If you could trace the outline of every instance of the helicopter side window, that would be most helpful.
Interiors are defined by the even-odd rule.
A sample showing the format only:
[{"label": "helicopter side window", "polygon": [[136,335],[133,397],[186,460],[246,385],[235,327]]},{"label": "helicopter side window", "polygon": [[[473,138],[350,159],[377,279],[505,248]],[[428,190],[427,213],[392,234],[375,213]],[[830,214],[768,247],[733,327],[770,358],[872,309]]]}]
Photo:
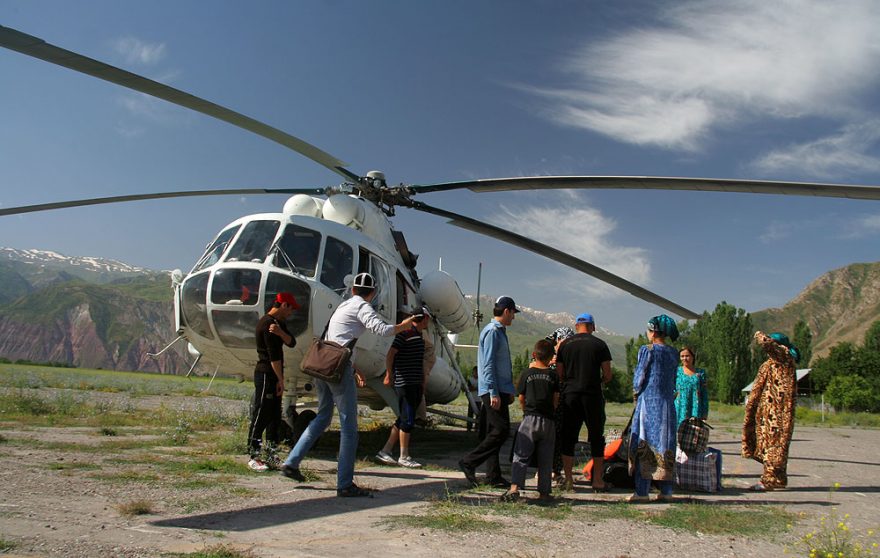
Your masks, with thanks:
[{"label": "helicopter side window", "polygon": [[237,305],[256,305],[258,301],[261,279],[262,277],[260,271],[252,269],[235,269],[223,268],[215,271],[211,291],[211,301],[216,304]]},{"label": "helicopter side window", "polygon": [[370,304],[384,317],[390,320],[394,320],[393,311],[393,301],[394,283],[388,263],[371,254],[369,256],[369,271],[376,281],[376,294]]},{"label": "helicopter side window", "polygon": [[267,279],[264,306],[265,313],[272,307],[276,296],[279,292],[289,292],[294,296],[300,307],[286,321],[288,331],[295,337],[307,330],[309,322],[309,318],[311,295],[311,289],[308,283],[299,279],[283,274],[270,272]]},{"label": "helicopter side window", "polygon": [[213,265],[219,261],[223,253],[236,233],[241,227],[237,225],[229,228],[221,232],[211,244],[207,248],[204,254],[198,261],[191,272],[195,272],[204,269]]},{"label": "helicopter side window", "polygon": [[344,283],[344,278],[352,273],[353,265],[353,249],[347,244],[339,240],[328,236],[325,246],[324,254],[321,267],[320,281],[329,288],[335,290],[338,294],[343,294],[347,288]]},{"label": "helicopter side window", "polygon": [[267,256],[280,225],[278,220],[259,220],[247,223],[239,237],[226,256],[226,262],[242,261],[247,262],[263,262]]},{"label": "helicopter side window", "polygon": [[211,331],[208,321],[207,312],[207,292],[209,273],[203,273],[198,275],[189,277],[185,282],[182,288],[182,313],[185,324],[189,327],[197,334],[208,339],[214,339],[214,335]]},{"label": "helicopter side window", "polygon": [[283,233],[276,246],[273,264],[276,267],[289,269],[293,272],[309,277],[314,277],[320,248],[321,234],[317,232],[298,225],[288,224],[285,228]]}]

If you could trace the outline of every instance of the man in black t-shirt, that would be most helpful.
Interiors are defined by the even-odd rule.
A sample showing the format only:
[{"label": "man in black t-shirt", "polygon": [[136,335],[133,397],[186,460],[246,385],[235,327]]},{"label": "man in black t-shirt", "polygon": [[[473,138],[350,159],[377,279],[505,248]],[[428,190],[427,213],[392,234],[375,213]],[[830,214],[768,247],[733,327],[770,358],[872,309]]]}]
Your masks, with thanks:
[{"label": "man in black t-shirt", "polygon": [[577,317],[575,326],[576,334],[563,342],[556,356],[557,371],[566,384],[562,393],[563,419],[563,438],[561,447],[564,476],[564,487],[570,490],[573,485],[572,469],[574,457],[574,449],[582,425],[586,422],[593,461],[593,488],[595,492],[607,491],[602,476],[604,464],[604,448],[605,404],[602,388],[612,377],[610,352],[606,343],[593,335],[595,324],[592,315],[584,313]]},{"label": "man in black t-shirt", "polygon": [[528,465],[533,455],[537,455],[539,499],[543,501],[551,500],[552,479],[551,474],[556,429],[554,415],[559,399],[559,377],[551,370],[549,365],[554,353],[553,343],[543,339],[536,343],[532,355],[535,361],[521,377],[517,389],[518,397],[523,410],[523,419],[515,437],[510,489],[501,496],[503,502],[513,502],[519,500],[519,488],[524,485]]},{"label": "man in black t-shirt", "polygon": [[[274,453],[280,439],[279,428],[281,417],[281,398],[284,388],[283,368],[284,364],[283,345],[293,348],[297,342],[286,327],[286,320],[299,306],[292,294],[288,292],[277,293],[273,306],[258,322],[255,330],[258,359],[254,372],[254,383],[255,389],[252,413],[248,436],[248,447],[250,458],[248,465],[253,471],[264,472],[271,468],[278,468],[278,459]],[[266,434],[268,456],[265,460],[261,458],[262,440],[264,430]]]}]

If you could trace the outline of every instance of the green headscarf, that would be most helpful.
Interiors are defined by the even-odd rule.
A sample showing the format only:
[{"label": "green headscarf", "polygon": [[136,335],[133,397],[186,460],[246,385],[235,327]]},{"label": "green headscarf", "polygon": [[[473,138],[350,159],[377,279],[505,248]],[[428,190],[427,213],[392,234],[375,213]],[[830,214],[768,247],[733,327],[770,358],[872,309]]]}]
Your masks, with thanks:
[{"label": "green headscarf", "polygon": [[798,349],[794,346],[786,335],[778,332],[774,332],[769,335],[769,337],[779,344],[784,346],[789,349],[789,353],[792,357],[795,363],[799,363],[799,353]]},{"label": "green headscarf", "polygon": [[667,315],[662,314],[649,319],[647,329],[650,331],[654,331],[659,333],[666,338],[668,338],[672,341],[678,340],[679,334],[675,321]]}]

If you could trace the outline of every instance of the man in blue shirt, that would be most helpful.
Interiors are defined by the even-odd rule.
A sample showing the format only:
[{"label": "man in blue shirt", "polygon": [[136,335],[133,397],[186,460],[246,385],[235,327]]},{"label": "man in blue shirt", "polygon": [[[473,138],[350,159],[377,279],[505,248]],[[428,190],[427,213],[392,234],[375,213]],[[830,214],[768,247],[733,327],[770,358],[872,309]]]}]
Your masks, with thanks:
[{"label": "man in blue shirt", "polygon": [[506,327],[511,325],[518,310],[510,297],[503,296],[496,300],[493,310],[493,320],[481,331],[478,347],[478,393],[483,403],[482,408],[486,421],[486,435],[479,445],[459,461],[459,466],[472,486],[478,484],[475,472],[477,467],[483,463],[487,463],[486,483],[498,488],[509,488],[511,483],[502,477],[499,458],[500,449],[508,437],[510,428],[509,405],[514,399],[515,390],[512,377],[512,365]]}]

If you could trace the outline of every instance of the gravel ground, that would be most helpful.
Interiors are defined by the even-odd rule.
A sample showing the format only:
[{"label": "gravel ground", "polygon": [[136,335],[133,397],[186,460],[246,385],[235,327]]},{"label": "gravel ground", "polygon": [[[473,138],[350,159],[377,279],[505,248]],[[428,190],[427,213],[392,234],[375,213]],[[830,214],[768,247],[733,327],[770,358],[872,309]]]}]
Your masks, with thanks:
[{"label": "gravel ground", "polygon": [[[21,444],[23,438],[48,443],[61,441],[98,444],[108,439],[96,435],[94,428],[18,428],[8,422],[0,424],[6,442],[0,456],[0,537],[17,545],[6,555],[83,557],[106,556],[141,557],[195,551],[217,544],[253,552],[254,556],[386,556],[427,557],[459,555],[658,557],[674,556],[778,556],[802,534],[816,526],[818,516],[835,507],[840,514],[849,513],[853,528],[876,527],[880,519],[878,488],[880,431],[839,428],[796,427],[789,465],[790,483],[788,490],[759,494],[744,490],[760,476],[760,465],[740,458],[738,434],[734,429],[715,428],[711,445],[723,450],[725,490],[718,494],[678,495],[679,499],[730,505],[755,504],[778,505],[793,513],[806,513],[790,531],[765,538],[710,535],[661,527],[641,521],[594,518],[576,508],[597,502],[616,503],[628,496],[625,490],[595,496],[582,486],[564,498],[576,510],[565,519],[542,519],[527,513],[519,516],[482,516],[496,524],[490,529],[453,533],[423,528],[389,528],[395,517],[426,513],[428,502],[464,488],[463,476],[454,470],[457,459],[467,450],[429,461],[431,470],[411,470],[359,462],[356,482],[379,490],[374,499],[336,499],[334,461],[310,459],[304,465],[318,472],[321,479],[300,485],[274,474],[215,474],[196,476],[202,484],[184,485],[164,473],[161,460],[174,458],[172,451],[152,450],[153,464],[132,465],[121,459],[131,454],[133,461],[144,460],[144,450],[130,449],[111,454],[47,449],[44,444]],[[117,506],[136,500],[152,502],[152,514],[126,517]],[[501,491],[464,492],[468,500],[496,498]],[[186,405],[185,398],[159,398],[170,406]],[[639,509],[660,510],[672,504],[647,504]],[[127,430],[124,438],[138,439],[138,432]],[[152,397],[137,404],[156,404]],[[842,487],[829,491],[834,482]]]}]

